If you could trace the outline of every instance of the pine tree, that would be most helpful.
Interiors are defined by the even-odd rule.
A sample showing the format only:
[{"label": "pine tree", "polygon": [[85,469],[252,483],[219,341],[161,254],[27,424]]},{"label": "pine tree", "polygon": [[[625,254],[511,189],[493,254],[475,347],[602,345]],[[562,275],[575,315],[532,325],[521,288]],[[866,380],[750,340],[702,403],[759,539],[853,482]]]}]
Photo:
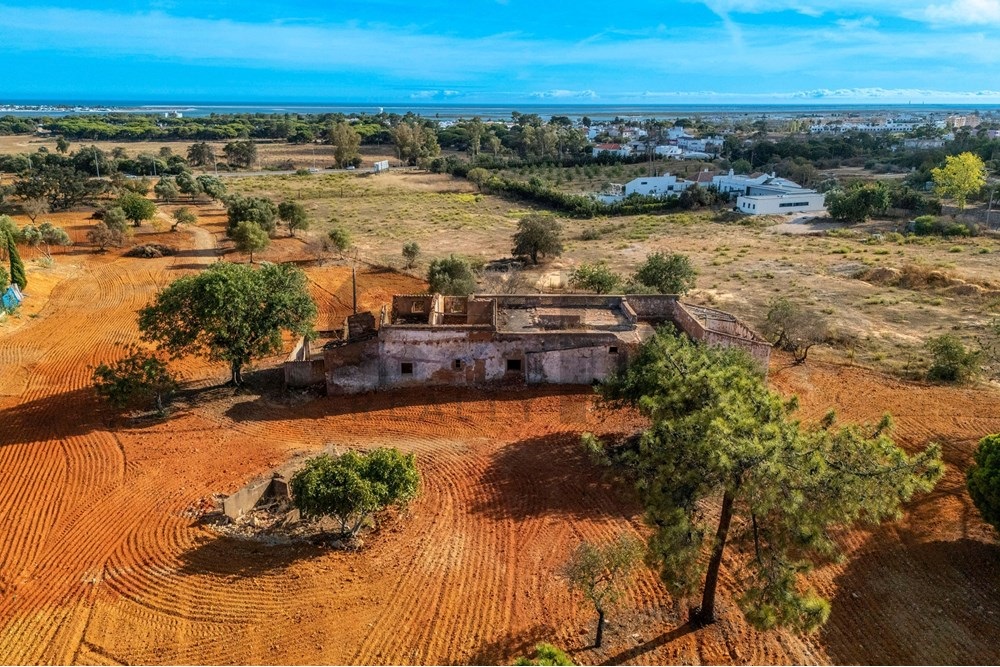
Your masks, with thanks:
[{"label": "pine tree", "polygon": [[24,265],[18,252],[14,238],[8,233],[6,238],[10,267],[10,279],[12,283],[17,284],[22,291],[26,288],[27,280]]},{"label": "pine tree", "polygon": [[[833,532],[860,523],[874,524],[899,516],[901,504],[915,493],[930,490],[944,472],[937,444],[909,457],[890,438],[891,420],[887,415],[877,426],[837,425],[832,412],[816,426],[804,426],[791,418],[796,401],[785,402],[767,387],[765,376],[744,351],[704,346],[663,330],[644,344],[626,371],[601,387],[601,394],[612,406],[636,408],[652,421],[635,446],[613,456],[621,463],[628,463],[646,508],[646,518],[653,531],[648,544],[650,561],[659,564],[662,578],[674,594],[687,595],[702,589],[701,605],[691,615],[695,624],[715,621],[716,591],[726,548],[740,555],[726,560],[742,590],[736,601],[751,624],[764,630],[778,626],[810,631],[825,623],[830,606],[803,577],[815,565],[842,557]],[[704,506],[714,500],[720,509],[714,524],[708,523]],[[588,437],[588,445],[598,454],[608,456],[595,438]]]}]

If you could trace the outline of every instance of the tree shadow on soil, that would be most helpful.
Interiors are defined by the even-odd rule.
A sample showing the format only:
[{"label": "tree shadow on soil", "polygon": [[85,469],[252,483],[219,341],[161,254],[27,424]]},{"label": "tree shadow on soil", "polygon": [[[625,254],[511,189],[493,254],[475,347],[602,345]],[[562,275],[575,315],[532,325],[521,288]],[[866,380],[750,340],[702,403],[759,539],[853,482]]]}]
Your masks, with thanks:
[{"label": "tree shadow on soil", "polygon": [[237,422],[283,420],[294,416],[307,417],[336,416],[399,411],[401,419],[411,418],[414,408],[424,408],[426,412],[443,417],[453,416],[457,419],[466,419],[473,416],[488,419],[499,403],[524,401],[524,420],[531,420],[531,400],[552,397],[560,398],[559,420],[561,424],[583,428],[594,428],[594,424],[588,422],[587,399],[594,394],[590,386],[557,386],[531,387],[517,385],[475,388],[451,387],[423,387],[408,389],[398,389],[362,394],[319,397],[306,403],[290,403],[287,398],[294,393],[275,390],[266,392],[254,401],[245,401],[233,406],[226,415]]},{"label": "tree shadow on soil", "polygon": [[1000,659],[1000,595],[1000,546],[968,538],[909,544],[904,536],[903,543],[876,538],[879,545],[852,559],[846,570],[836,579],[837,593],[831,603],[831,615],[821,634],[822,641],[834,663],[901,664],[996,664]]},{"label": "tree shadow on soil", "polygon": [[466,659],[453,663],[457,665],[497,665],[512,664],[517,657],[528,656],[534,652],[534,646],[541,642],[551,641],[555,633],[552,627],[544,625],[537,625],[531,628],[507,635],[488,643],[480,648],[472,655]]},{"label": "tree shadow on soil", "polygon": [[89,434],[95,431],[111,431],[120,429],[145,428],[184,414],[188,410],[232,395],[235,390],[232,386],[215,385],[207,386],[199,384],[181,389],[169,405],[167,414],[163,416],[150,409],[121,413],[109,407],[90,386],[33,399],[0,410],[0,446],[46,441]]},{"label": "tree shadow on soil", "polygon": [[612,516],[630,518],[640,512],[639,504],[623,485],[614,484],[605,478],[604,471],[590,460],[577,432],[564,432],[526,439],[505,446],[495,453],[479,481],[480,490],[471,510],[496,520],[517,519],[546,515],[556,515],[569,519],[589,519]]},{"label": "tree shadow on soil", "polygon": [[209,538],[180,555],[181,566],[177,570],[186,575],[206,576],[229,579],[253,577],[279,572],[301,560],[313,559],[329,552],[331,550],[305,542],[272,545],[252,540],[244,540],[223,536]]},{"label": "tree shadow on soil", "polygon": [[[640,658],[646,654],[674,641],[694,631],[695,627],[689,623],[685,623],[655,638],[620,653],[603,661],[601,665],[620,665]],[[650,664],[649,661],[641,661],[640,664]]]},{"label": "tree shadow on soil", "polygon": [[112,416],[90,387],[49,395],[17,404],[0,411],[0,446],[37,442],[82,435],[107,427],[106,420]]}]

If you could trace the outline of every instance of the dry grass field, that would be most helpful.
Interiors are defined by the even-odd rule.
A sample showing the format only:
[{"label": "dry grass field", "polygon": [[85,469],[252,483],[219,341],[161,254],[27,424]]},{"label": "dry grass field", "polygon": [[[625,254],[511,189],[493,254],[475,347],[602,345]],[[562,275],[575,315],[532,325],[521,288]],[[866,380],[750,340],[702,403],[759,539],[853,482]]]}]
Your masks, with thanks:
[{"label": "dry grass field", "polygon": [[[685,212],[666,215],[649,215],[602,219],[562,219],[566,247],[562,256],[529,269],[529,278],[542,289],[565,287],[574,268],[583,263],[605,262],[625,274],[634,270],[649,253],[661,250],[688,254],[700,273],[692,301],[731,310],[750,323],[759,324],[771,299],[783,296],[802,303],[829,320],[843,343],[829,358],[850,360],[897,373],[914,374],[924,366],[923,342],[930,336],[953,332],[971,343],[1000,312],[1000,278],[995,271],[1000,242],[994,235],[963,239],[922,238],[896,242],[886,235],[898,228],[899,221],[873,222],[843,230],[840,225],[817,225],[833,231],[810,233],[810,224],[738,224],[717,222],[712,212]],[[375,176],[346,174],[250,177],[229,181],[234,191],[302,201],[314,220],[314,237],[337,225],[349,230],[361,257],[384,265],[401,266],[401,246],[412,239],[420,244],[423,254],[420,271],[431,259],[457,253],[480,263],[509,256],[517,220],[534,209],[527,205],[480,193],[465,179],[414,172],[396,172]],[[855,278],[866,269],[882,267],[897,269],[909,266],[940,271],[957,279],[954,284],[911,289]]]},{"label": "dry grass field", "polygon": [[[334,162],[333,147],[326,145],[300,145],[277,141],[258,143],[258,164],[261,169],[273,168],[287,161],[294,163],[297,168],[330,167]],[[145,142],[97,141],[84,140],[71,142],[69,151],[75,151],[82,146],[96,146],[107,153],[120,146],[130,158],[141,154],[156,155],[164,147],[169,148],[173,153],[186,156],[188,149],[193,142],[187,141],[159,141]],[[56,152],[56,138],[30,135],[0,135],[0,154],[34,153],[40,147],[45,147],[51,152]],[[362,168],[370,168],[373,162],[386,159],[396,162],[396,157],[391,146],[363,146],[360,151],[363,161]],[[209,141],[217,156],[222,159],[225,141]]]},{"label": "dry grass field", "polygon": [[[622,531],[642,534],[641,509],[629,492],[602,479],[577,445],[582,431],[619,432],[639,425],[630,417],[599,412],[588,388],[443,390],[307,399],[277,389],[276,358],[262,361],[247,394],[215,387],[228,376],[225,367],[189,358],[174,365],[189,390],[168,420],[122,421],[103,410],[90,387],[90,366],[115,358],[121,345],[137,340],[135,312],[169,281],[231,254],[221,207],[200,206],[200,226],[171,234],[145,226],[137,238],[177,244],[179,256],[144,260],[78,246],[57,250],[50,269],[29,256],[29,299],[19,315],[0,324],[0,473],[8,484],[0,502],[0,663],[506,664],[541,639],[563,646],[581,664],[990,663],[1000,662],[1000,545],[976,513],[964,488],[964,471],[976,440],[1000,429],[1000,395],[994,387],[951,388],[909,383],[845,361],[843,349],[798,367],[776,354],[770,380],[782,393],[800,395],[803,418],[816,419],[832,406],[847,420],[875,420],[887,409],[895,415],[901,444],[914,450],[933,440],[942,443],[949,471],[934,493],[913,501],[898,524],[843,536],[850,558],[815,572],[811,580],[833,600],[833,615],[823,631],[807,636],[750,630],[732,602],[735,580],[723,578],[720,623],[696,631],[683,623],[688,601],[672,598],[652,572],[642,572],[611,619],[603,650],[590,649],[593,615],[572,599],[557,571],[579,540],[602,540]],[[888,361],[927,334],[980,322],[992,313],[987,299],[881,287],[849,277],[856,268],[872,265],[939,264],[968,278],[990,278],[996,241],[974,238],[953,254],[948,243],[867,245],[859,238],[788,236],[763,228],[718,224],[700,214],[566,223],[567,253],[531,274],[539,279],[600,258],[628,271],[653,249],[689,251],[701,273],[696,300],[716,303],[754,321],[773,294],[811,300],[843,326],[873,332],[865,354],[886,350]],[[296,453],[317,452],[330,444],[361,448],[389,445],[415,453],[424,481],[421,495],[406,514],[380,526],[358,554],[302,545],[273,546],[218,536],[197,519],[216,493],[228,493]],[[476,193],[462,181],[410,173],[377,178],[323,176],[240,180],[237,188],[303,198],[317,221],[317,235],[334,223],[350,228],[365,258],[397,256],[403,240],[417,239],[427,259],[452,252],[487,258],[505,256],[521,206]],[[261,258],[303,260],[324,321],[335,321],[350,311],[349,269],[336,257],[315,261],[315,242],[279,237]],[[375,307],[393,293],[424,290],[419,277],[365,269],[359,275],[361,307]],[[87,211],[49,216],[80,243],[88,229]],[[597,241],[578,240],[585,228],[606,229]]]}]

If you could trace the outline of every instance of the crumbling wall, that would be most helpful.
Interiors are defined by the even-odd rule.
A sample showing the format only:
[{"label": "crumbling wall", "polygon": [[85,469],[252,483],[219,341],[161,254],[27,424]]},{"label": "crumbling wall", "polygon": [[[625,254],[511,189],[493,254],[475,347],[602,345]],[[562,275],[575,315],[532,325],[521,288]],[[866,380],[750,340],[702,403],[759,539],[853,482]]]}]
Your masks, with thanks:
[{"label": "crumbling wall", "polygon": [[375,321],[374,315],[370,311],[351,315],[346,318],[346,324],[345,328],[348,339],[357,339],[372,335],[376,332]]},{"label": "crumbling wall", "polygon": [[434,308],[434,297],[430,295],[397,295],[393,297],[390,322],[397,324],[430,324]]},{"label": "crumbling wall", "polygon": [[288,502],[291,498],[288,474],[283,469],[273,473],[271,477],[263,479],[256,479],[223,500],[223,513],[231,519],[235,520],[258,505],[269,502]]},{"label": "crumbling wall", "polygon": [[605,379],[622,368],[627,355],[619,346],[598,345],[594,346],[525,353],[526,365],[525,381],[531,383],[588,384]]},{"label": "crumbling wall", "polygon": [[350,394],[376,390],[379,386],[379,340],[376,336],[367,339],[348,343],[324,350],[324,360],[327,394]]},{"label": "crumbling wall", "polygon": [[323,358],[312,359],[308,338],[301,337],[283,364],[283,370],[285,386],[295,388],[309,387],[323,382],[325,377],[325,367]]},{"label": "crumbling wall", "polygon": [[496,327],[496,301],[492,299],[469,299],[467,303],[467,319],[466,323],[470,325],[488,325]]},{"label": "crumbling wall", "polygon": [[[391,327],[380,332],[380,387],[396,387],[441,385],[474,385],[515,377],[530,383],[590,383],[595,379],[603,379],[622,366],[628,354],[628,347],[612,333],[555,333],[503,334],[476,328],[448,328],[424,329]],[[521,360],[521,370],[508,370],[508,360]]]},{"label": "crumbling wall", "polygon": [[673,295],[626,295],[625,300],[640,321],[672,321],[674,317],[675,305],[677,301],[677,297]]},{"label": "crumbling wall", "polygon": [[[745,350],[766,369],[769,363],[771,345],[736,318],[720,311],[695,307],[690,310],[679,301],[675,303],[674,320],[678,327],[693,339],[709,344],[727,347],[738,347]],[[699,310],[710,311],[703,322],[693,314]],[[711,317],[711,313],[717,313],[728,317]]]},{"label": "crumbling wall", "polygon": [[622,296],[610,295],[584,294],[528,294],[526,295],[476,295],[477,298],[490,298],[495,299],[499,307],[506,308],[573,307],[603,309],[617,309],[622,301]]}]

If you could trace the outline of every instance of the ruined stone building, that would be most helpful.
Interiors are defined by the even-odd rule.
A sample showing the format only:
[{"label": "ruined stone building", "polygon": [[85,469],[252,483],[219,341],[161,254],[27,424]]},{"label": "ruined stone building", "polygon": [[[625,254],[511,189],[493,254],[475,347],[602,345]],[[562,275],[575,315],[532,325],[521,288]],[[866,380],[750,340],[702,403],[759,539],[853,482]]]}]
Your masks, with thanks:
[{"label": "ruined stone building", "polygon": [[478,295],[467,297],[432,295],[394,295],[391,307],[383,307],[378,323],[373,313],[361,313],[348,318],[342,335],[313,352],[308,341],[302,340],[285,363],[285,376],[288,386],[307,386],[323,382],[329,394],[349,394],[396,387],[439,385],[469,386],[500,381],[535,383],[592,384],[623,368],[642,341],[652,336],[658,324],[671,323],[694,339],[712,344],[742,347],[766,366],[771,346],[736,317],[717,310],[681,303],[676,297],[663,295]]}]

